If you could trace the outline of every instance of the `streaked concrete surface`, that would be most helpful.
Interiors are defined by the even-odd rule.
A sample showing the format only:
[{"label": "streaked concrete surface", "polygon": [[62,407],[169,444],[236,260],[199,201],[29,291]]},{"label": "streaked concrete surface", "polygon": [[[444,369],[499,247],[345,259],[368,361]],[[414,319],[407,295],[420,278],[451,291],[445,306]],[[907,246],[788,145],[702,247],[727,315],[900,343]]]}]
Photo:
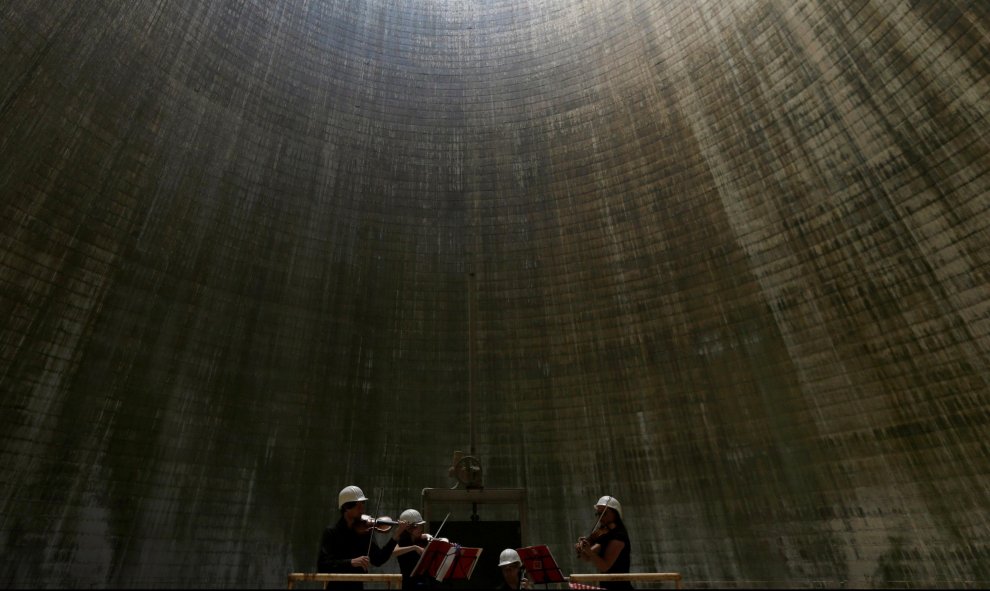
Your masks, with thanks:
[{"label": "streaked concrete surface", "polygon": [[418,505],[421,488],[447,486],[451,452],[469,449],[472,432],[488,486],[527,488],[530,543],[548,543],[567,571],[583,572],[569,545],[594,524],[590,505],[604,493],[622,500],[634,546],[634,571],[678,571],[693,586],[990,586],[988,208],[990,204],[990,7],[979,1],[643,0],[294,0],[21,2],[0,5],[0,585],[16,587],[281,586],[287,572],[312,570],[321,527],[335,518],[336,491],[357,483],[391,515]]}]

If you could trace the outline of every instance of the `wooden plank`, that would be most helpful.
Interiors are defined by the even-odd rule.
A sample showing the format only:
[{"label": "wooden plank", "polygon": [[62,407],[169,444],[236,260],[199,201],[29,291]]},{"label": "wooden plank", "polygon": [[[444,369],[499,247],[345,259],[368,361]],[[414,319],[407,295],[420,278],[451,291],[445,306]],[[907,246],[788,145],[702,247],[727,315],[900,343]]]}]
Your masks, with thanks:
[{"label": "wooden plank", "polygon": [[677,589],[681,589],[682,574],[675,572],[655,572],[651,573],[620,573],[606,574],[602,573],[592,574],[571,574],[568,580],[576,583],[593,584],[610,581],[652,582],[663,581],[674,581]]},{"label": "wooden plank", "polygon": [[296,583],[308,581],[319,582],[383,582],[387,584],[387,588],[391,589],[393,585],[397,586],[401,586],[401,574],[373,573],[296,573],[291,573],[287,575],[287,589],[293,589]]}]

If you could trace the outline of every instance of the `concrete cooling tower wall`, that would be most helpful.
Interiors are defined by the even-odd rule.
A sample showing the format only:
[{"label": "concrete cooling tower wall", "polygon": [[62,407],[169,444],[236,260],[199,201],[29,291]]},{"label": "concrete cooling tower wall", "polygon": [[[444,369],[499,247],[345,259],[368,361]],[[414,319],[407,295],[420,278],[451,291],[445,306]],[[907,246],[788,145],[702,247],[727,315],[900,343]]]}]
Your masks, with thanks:
[{"label": "concrete cooling tower wall", "polygon": [[319,532],[337,518],[337,491],[359,485],[383,515],[421,506],[422,488],[449,488],[452,451],[472,452],[483,467],[484,487],[526,490],[524,544],[547,544],[567,572],[590,572],[571,546],[594,525],[593,504],[603,494],[621,499],[636,572],[677,571],[690,586],[990,586],[990,3],[974,0],[94,0],[83,2],[17,0],[0,6],[0,587],[282,587],[287,572],[315,570]]}]

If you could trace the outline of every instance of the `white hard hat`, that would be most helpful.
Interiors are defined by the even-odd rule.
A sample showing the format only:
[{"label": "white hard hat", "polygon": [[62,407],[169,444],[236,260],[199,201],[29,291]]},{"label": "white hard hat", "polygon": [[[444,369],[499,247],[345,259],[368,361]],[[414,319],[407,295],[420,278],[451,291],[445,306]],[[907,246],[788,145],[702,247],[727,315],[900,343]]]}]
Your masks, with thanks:
[{"label": "white hard hat", "polygon": [[341,490],[338,496],[338,507],[341,508],[347,503],[351,502],[366,501],[367,498],[359,487],[352,485]]},{"label": "white hard hat", "polygon": [[501,552],[498,566],[501,567],[513,564],[523,564],[516,550],[508,548]]},{"label": "white hard hat", "polygon": [[407,509],[400,514],[399,519],[400,521],[404,521],[414,526],[417,525],[421,525],[425,523],[420,512],[414,509]]},{"label": "white hard hat", "polygon": [[601,507],[608,507],[613,509],[617,512],[620,517],[622,517],[622,511],[620,502],[615,498],[611,496],[602,496],[598,501],[595,506],[596,508]]}]

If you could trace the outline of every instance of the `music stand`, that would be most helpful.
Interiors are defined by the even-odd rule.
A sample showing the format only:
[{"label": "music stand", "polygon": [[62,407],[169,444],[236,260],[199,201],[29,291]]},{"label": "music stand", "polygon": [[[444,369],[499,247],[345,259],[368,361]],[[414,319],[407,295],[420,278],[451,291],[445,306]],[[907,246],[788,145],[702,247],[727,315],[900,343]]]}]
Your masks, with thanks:
[{"label": "music stand", "polygon": [[523,567],[531,580],[537,584],[561,583],[566,581],[564,576],[553,558],[549,549],[545,544],[517,549],[517,551],[523,563]]}]

